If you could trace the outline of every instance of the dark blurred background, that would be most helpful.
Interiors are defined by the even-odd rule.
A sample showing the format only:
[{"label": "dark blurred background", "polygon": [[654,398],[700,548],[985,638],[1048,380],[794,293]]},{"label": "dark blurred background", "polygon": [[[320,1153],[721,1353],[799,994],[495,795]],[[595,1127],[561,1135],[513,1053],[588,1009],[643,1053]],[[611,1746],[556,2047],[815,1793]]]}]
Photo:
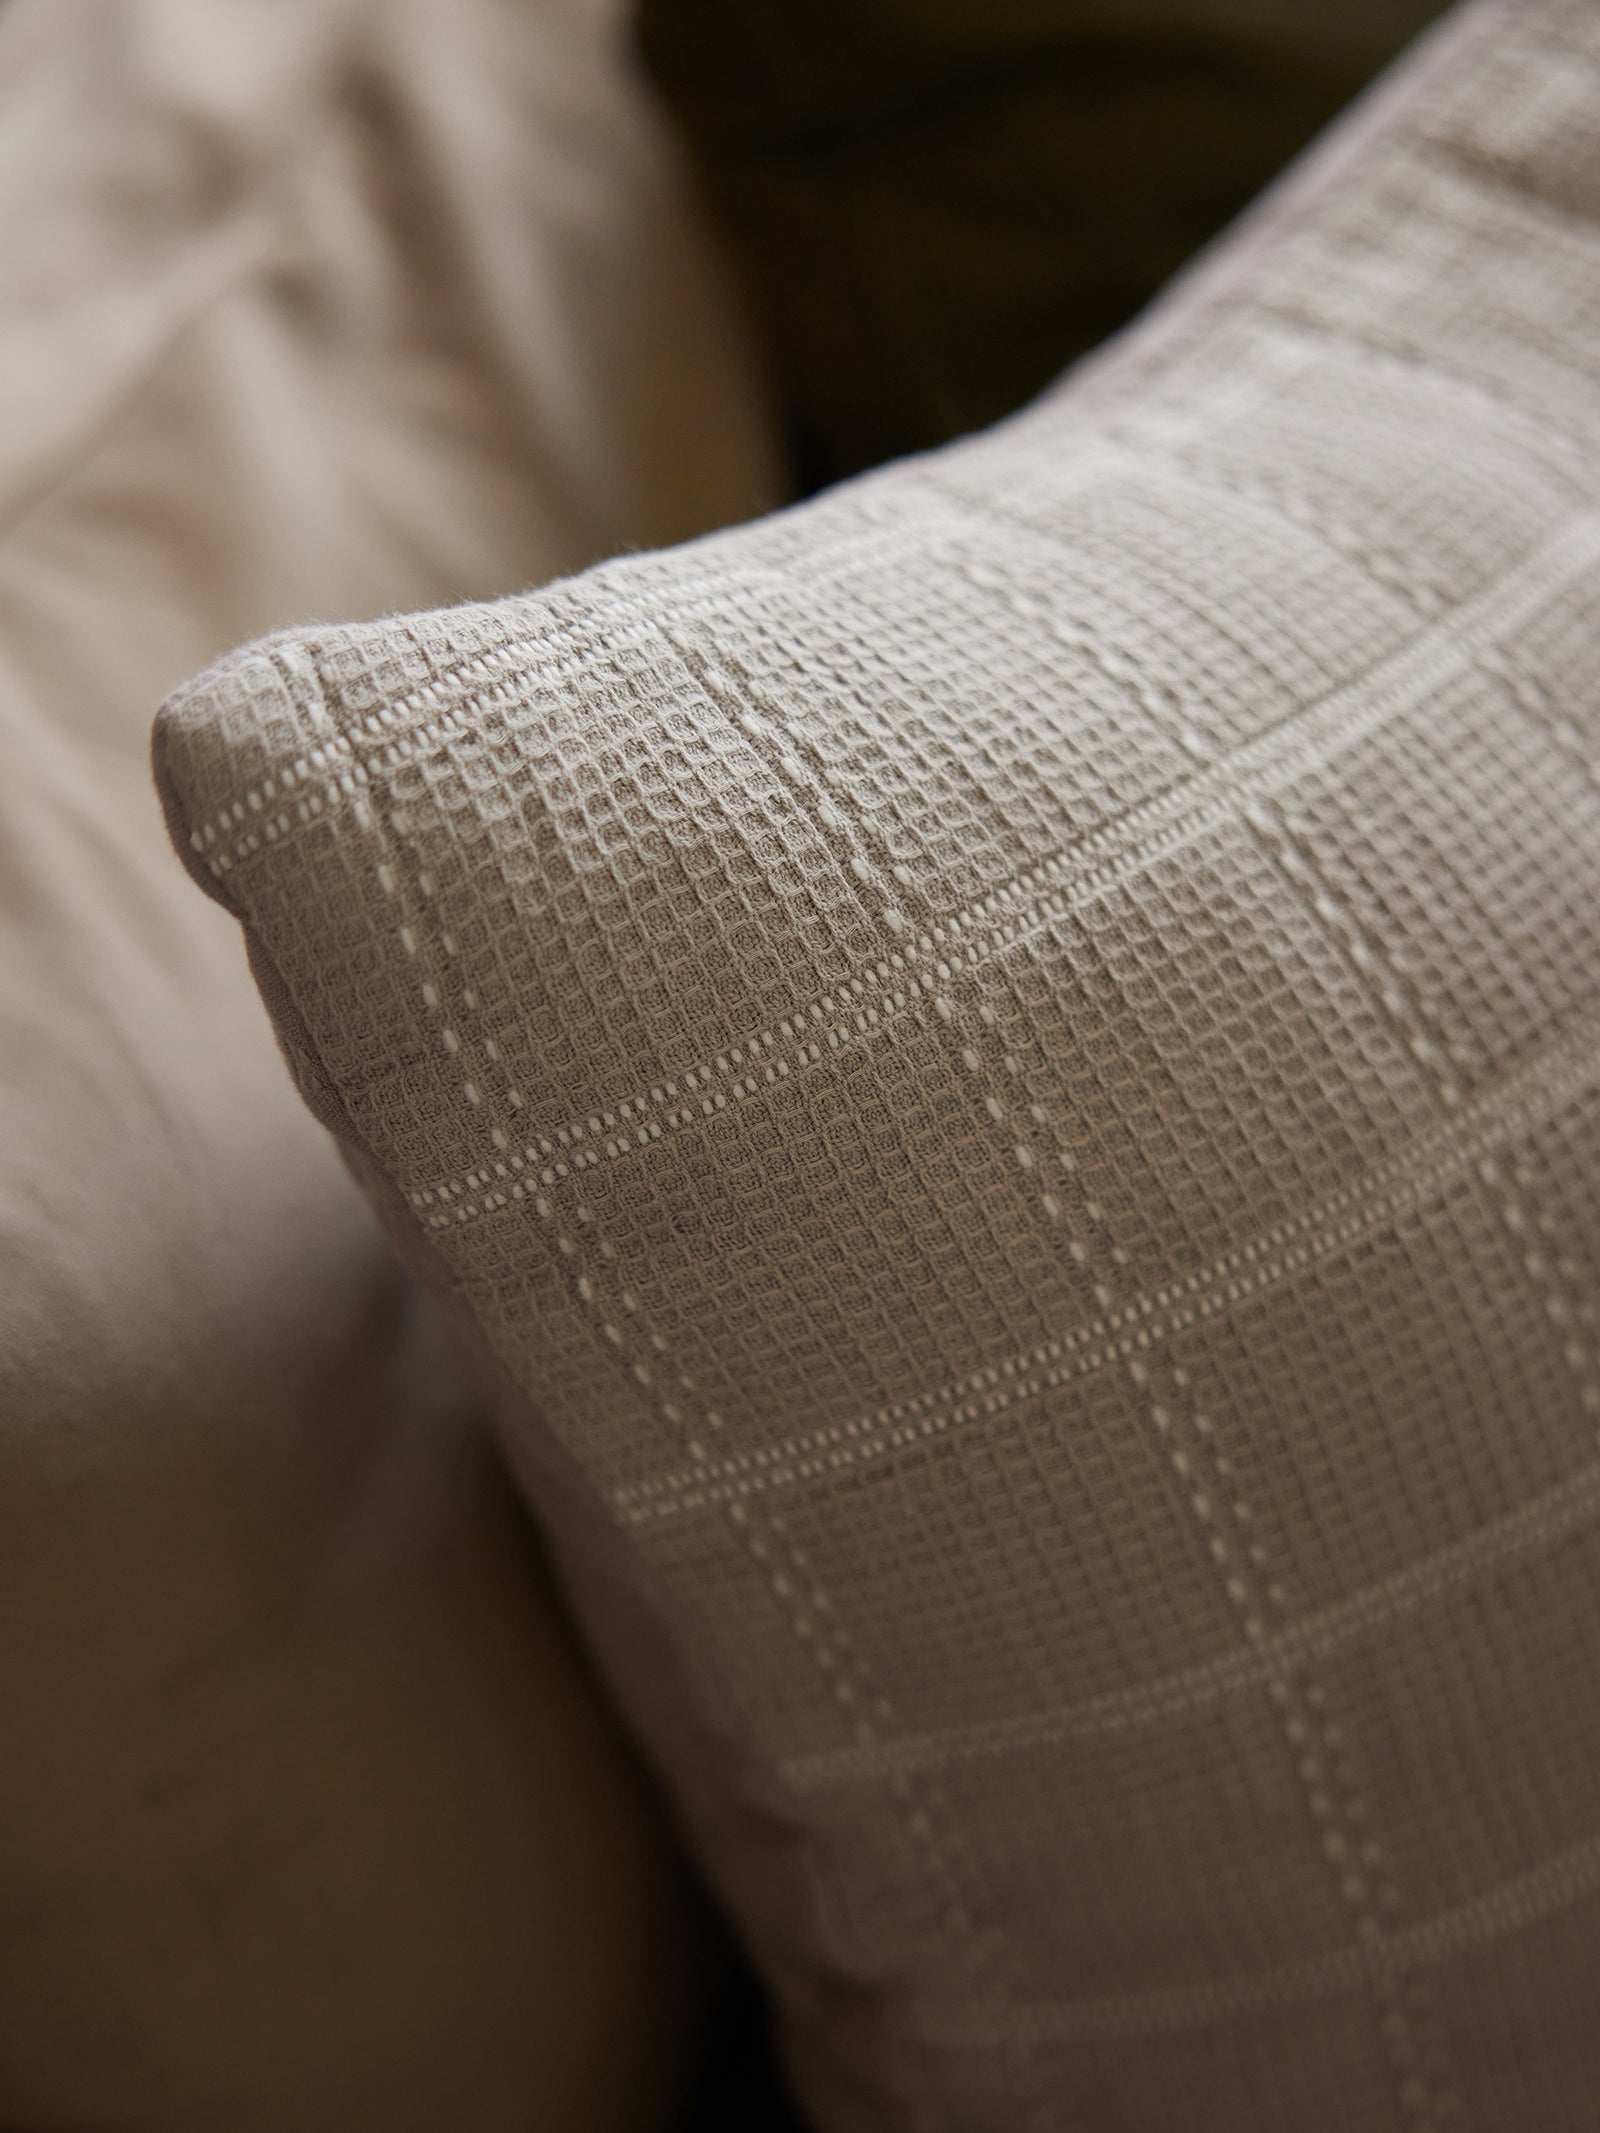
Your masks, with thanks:
[{"label": "dark blurred background", "polygon": [[737,259],[766,347],[800,488],[808,490],[881,461],[942,442],[1012,411],[1127,319],[1437,12],[1437,0],[867,0],[642,0],[638,34],[648,70],[688,140],[712,208]]}]

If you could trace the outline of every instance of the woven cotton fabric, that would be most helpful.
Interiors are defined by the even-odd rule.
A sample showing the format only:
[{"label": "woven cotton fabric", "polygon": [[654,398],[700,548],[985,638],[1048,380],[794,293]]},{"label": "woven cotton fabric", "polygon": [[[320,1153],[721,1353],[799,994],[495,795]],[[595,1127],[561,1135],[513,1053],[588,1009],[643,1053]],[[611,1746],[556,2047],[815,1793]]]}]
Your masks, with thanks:
[{"label": "woven cotton fabric", "polygon": [[[200,678],[165,713],[161,769],[191,868],[246,919],[292,1054],[393,1193],[512,1389],[506,1425],[528,1471],[542,1432],[604,1501],[610,1587],[636,1586],[685,1668],[662,1695],[612,1634],[607,1648],[708,1863],[783,1996],[795,2078],[821,2128],[1580,2133],[1600,2122],[1600,1324],[1600,9],[1580,0],[1469,10],[1124,345],[1010,425],[742,530],[496,605],[270,639]],[[725,1767],[688,1755],[674,1715],[701,1695]]]}]

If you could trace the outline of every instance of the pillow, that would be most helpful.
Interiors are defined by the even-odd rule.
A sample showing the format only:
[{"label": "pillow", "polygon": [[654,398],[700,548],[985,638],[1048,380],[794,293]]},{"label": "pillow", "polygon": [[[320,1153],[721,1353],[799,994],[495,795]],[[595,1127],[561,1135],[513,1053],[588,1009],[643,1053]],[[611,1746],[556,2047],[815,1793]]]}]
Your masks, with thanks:
[{"label": "pillow", "polygon": [[1075,357],[1121,325],[1434,15],[1440,0],[1356,0],[1321,8],[1296,0],[641,0],[638,35],[644,59],[689,144],[763,333],[802,479],[814,484],[947,439],[1016,410]]},{"label": "pillow", "polygon": [[1600,1969],[1600,1326],[1600,803],[1594,767],[1600,654],[1600,10],[1569,0],[1492,1],[1463,13],[1133,335],[1016,421],[753,526],[496,605],[278,637],[223,662],[166,706],[156,747],[174,838],[199,883],[239,915],[289,1062],[473,1354],[596,1646],[783,2006],[788,2055],[815,2124],[833,2130],[1216,2126],[1234,2133],[1511,2125],[1541,2133],[1600,2123],[1592,1981]]}]

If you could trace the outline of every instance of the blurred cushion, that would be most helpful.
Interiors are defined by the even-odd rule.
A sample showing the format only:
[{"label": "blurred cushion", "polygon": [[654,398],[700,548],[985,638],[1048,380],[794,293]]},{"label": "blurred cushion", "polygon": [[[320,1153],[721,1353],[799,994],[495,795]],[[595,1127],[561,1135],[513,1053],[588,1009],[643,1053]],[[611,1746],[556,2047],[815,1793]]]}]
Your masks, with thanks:
[{"label": "blurred cushion", "polygon": [[827,2129],[1205,2126],[1254,2133],[1506,2126],[1556,2133],[1597,2122],[1600,2070],[1589,1983],[1600,1968],[1600,1362],[1600,798],[1594,773],[1600,676],[1600,11],[1569,0],[1469,8],[1133,334],[1019,420],[761,523],[503,603],[270,638],[177,692],[157,739],[174,836],[201,885],[238,916],[293,1068],[473,1353],[594,1640],[777,1993],[804,2103]]},{"label": "blurred cushion", "polygon": [[755,508],[766,496],[767,448],[742,343],[670,155],[626,76],[608,7],[581,0],[400,0],[379,10],[332,0],[14,0],[0,11],[0,1558],[0,2122],[8,2126],[406,2129],[645,2126],[664,2108],[694,1933],[647,1795],[572,1648],[520,1511],[379,1232],[287,1080],[224,919],[200,904],[172,860],[147,774],[150,713],[186,671],[262,628],[520,588],[622,546],[674,537]]},{"label": "blurred cushion", "polygon": [[1075,357],[1122,325],[1437,11],[1441,0],[1349,0],[1330,8],[1295,0],[642,0],[638,33],[651,73],[681,124],[760,321],[803,480],[810,486],[954,437],[1016,410]]}]

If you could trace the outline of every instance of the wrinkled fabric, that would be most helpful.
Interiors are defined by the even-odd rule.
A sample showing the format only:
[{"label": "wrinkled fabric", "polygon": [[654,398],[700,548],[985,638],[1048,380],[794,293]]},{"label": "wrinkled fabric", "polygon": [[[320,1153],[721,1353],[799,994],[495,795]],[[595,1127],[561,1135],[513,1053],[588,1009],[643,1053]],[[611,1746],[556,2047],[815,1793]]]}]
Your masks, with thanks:
[{"label": "wrinkled fabric", "polygon": [[757,508],[769,494],[768,451],[737,324],[663,141],[618,57],[611,8],[585,0],[281,0],[14,0],[0,14],[0,1724],[0,2123],[251,2129],[643,2125],[666,2094],[682,1906],[641,1793],[583,1675],[462,1397],[330,1147],[299,1108],[224,921],[195,898],[168,852],[145,766],[149,714],[183,672],[263,627],[523,588],[624,545],[664,540]]}]

